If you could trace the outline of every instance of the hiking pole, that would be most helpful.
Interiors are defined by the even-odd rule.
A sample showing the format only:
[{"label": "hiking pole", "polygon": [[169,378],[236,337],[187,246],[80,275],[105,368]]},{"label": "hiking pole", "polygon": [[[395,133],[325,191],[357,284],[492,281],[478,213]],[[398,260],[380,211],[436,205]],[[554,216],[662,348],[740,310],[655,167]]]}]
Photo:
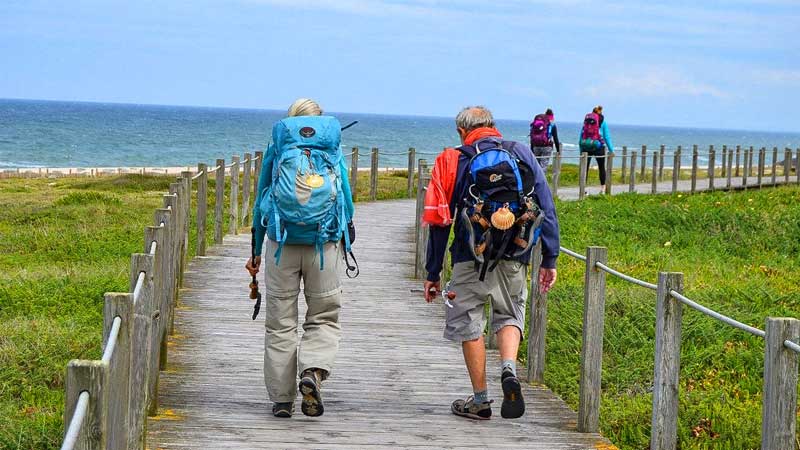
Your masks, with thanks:
[{"label": "hiking pole", "polygon": [[341,131],[343,131],[359,123],[360,122],[356,120],[341,128]]},{"label": "hiking pole", "polygon": [[[262,295],[258,288],[258,283],[257,279],[256,274],[252,274],[252,280],[249,286],[250,288],[250,293],[249,298],[255,300],[254,310],[252,316],[252,320],[256,319],[259,313],[262,300]],[[255,240],[255,227],[252,227],[251,230],[252,239],[251,240],[251,265],[255,264],[256,255]]]}]

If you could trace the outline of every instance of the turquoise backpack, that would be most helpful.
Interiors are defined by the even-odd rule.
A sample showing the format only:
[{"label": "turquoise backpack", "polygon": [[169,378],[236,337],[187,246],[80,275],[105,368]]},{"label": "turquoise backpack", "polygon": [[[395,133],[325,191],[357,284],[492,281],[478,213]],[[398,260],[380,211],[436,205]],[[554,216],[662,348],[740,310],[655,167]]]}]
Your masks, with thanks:
[{"label": "turquoise backpack", "polygon": [[260,208],[263,213],[260,221],[267,229],[269,234],[279,245],[275,254],[276,262],[279,262],[284,243],[315,245],[320,257],[320,270],[324,268],[323,245],[327,242],[337,242],[344,239],[345,255],[352,254],[345,200],[342,185],[342,153],[340,148],[341,126],[336,118],[329,116],[301,116],[285,118],[273,126],[272,135],[274,155],[271,185],[262,192]]}]

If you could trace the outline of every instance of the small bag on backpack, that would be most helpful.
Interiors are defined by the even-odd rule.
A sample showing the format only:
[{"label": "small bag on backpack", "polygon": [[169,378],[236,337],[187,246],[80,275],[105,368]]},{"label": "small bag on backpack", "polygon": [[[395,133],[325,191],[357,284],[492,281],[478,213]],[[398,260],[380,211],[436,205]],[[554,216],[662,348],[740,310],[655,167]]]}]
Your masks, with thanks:
[{"label": "small bag on backpack", "polygon": [[552,146],[551,127],[551,123],[549,117],[545,114],[537,114],[534,118],[530,125],[530,139],[531,147],[545,147]]},{"label": "small bag on backpack", "polygon": [[[471,184],[468,190],[469,196],[461,207],[461,216],[464,224],[469,231],[469,246],[479,270],[479,279],[483,281],[487,272],[494,270],[501,259],[519,257],[531,249],[539,237],[539,228],[544,216],[534,199],[534,173],[532,168],[500,145],[479,151],[477,142],[471,146],[464,145],[458,149],[469,158],[469,175]],[[482,229],[482,234],[476,238],[474,228]]]}]

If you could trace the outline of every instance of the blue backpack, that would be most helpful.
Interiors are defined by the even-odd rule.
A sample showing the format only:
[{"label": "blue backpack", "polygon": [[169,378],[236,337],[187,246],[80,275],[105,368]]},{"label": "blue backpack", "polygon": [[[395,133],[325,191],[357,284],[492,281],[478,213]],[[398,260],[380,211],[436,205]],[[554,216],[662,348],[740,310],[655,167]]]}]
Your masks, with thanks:
[{"label": "blue backpack", "polygon": [[[492,272],[502,258],[516,258],[529,251],[538,239],[540,231],[539,227],[544,217],[535,201],[534,192],[534,170],[501,144],[479,151],[477,142],[472,145],[465,145],[457,149],[470,158],[468,165],[470,185],[468,189],[469,194],[461,209],[461,216],[469,232],[470,249],[480,269],[479,279],[483,281],[487,270]],[[473,228],[479,228],[483,233],[476,238]]]},{"label": "blue backpack", "polygon": [[275,257],[279,261],[284,244],[296,244],[315,245],[320,255],[320,271],[324,266],[322,246],[327,242],[337,242],[344,239],[345,255],[351,252],[351,245],[345,199],[342,187],[342,154],[340,147],[341,135],[341,125],[336,118],[329,116],[297,116],[283,119],[273,126],[272,135],[274,155],[272,178],[272,184],[262,193],[260,208],[263,213],[260,221],[279,244]]}]

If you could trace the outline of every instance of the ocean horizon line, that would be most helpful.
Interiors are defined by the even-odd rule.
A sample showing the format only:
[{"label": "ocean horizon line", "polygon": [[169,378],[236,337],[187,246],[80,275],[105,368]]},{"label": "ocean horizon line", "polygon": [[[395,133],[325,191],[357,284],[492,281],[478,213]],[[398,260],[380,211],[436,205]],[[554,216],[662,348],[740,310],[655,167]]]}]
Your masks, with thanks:
[{"label": "ocean horizon line", "polygon": [[[285,109],[205,105],[179,105],[155,103],[140,103],[107,101],[85,100],[39,99],[28,98],[0,97],[0,102],[17,102],[71,104],[104,105],[122,107],[183,108],[191,110],[226,110],[246,112],[285,113]],[[674,125],[657,125],[624,123],[611,121],[612,127],[621,126],[619,127],[662,129],[666,131],[687,130],[693,131],[738,132],[773,134],[787,134],[800,136],[800,131],[780,130],[747,129],[743,128],[739,129],[716,127],[697,127]],[[354,116],[358,115],[394,118],[409,118],[453,120],[455,116],[444,116],[434,115],[364,112],[342,111],[330,111],[330,115],[347,115]],[[529,122],[529,119],[495,117],[495,121],[516,122]],[[556,120],[558,124],[573,125],[580,125],[581,121],[572,121]]]}]

